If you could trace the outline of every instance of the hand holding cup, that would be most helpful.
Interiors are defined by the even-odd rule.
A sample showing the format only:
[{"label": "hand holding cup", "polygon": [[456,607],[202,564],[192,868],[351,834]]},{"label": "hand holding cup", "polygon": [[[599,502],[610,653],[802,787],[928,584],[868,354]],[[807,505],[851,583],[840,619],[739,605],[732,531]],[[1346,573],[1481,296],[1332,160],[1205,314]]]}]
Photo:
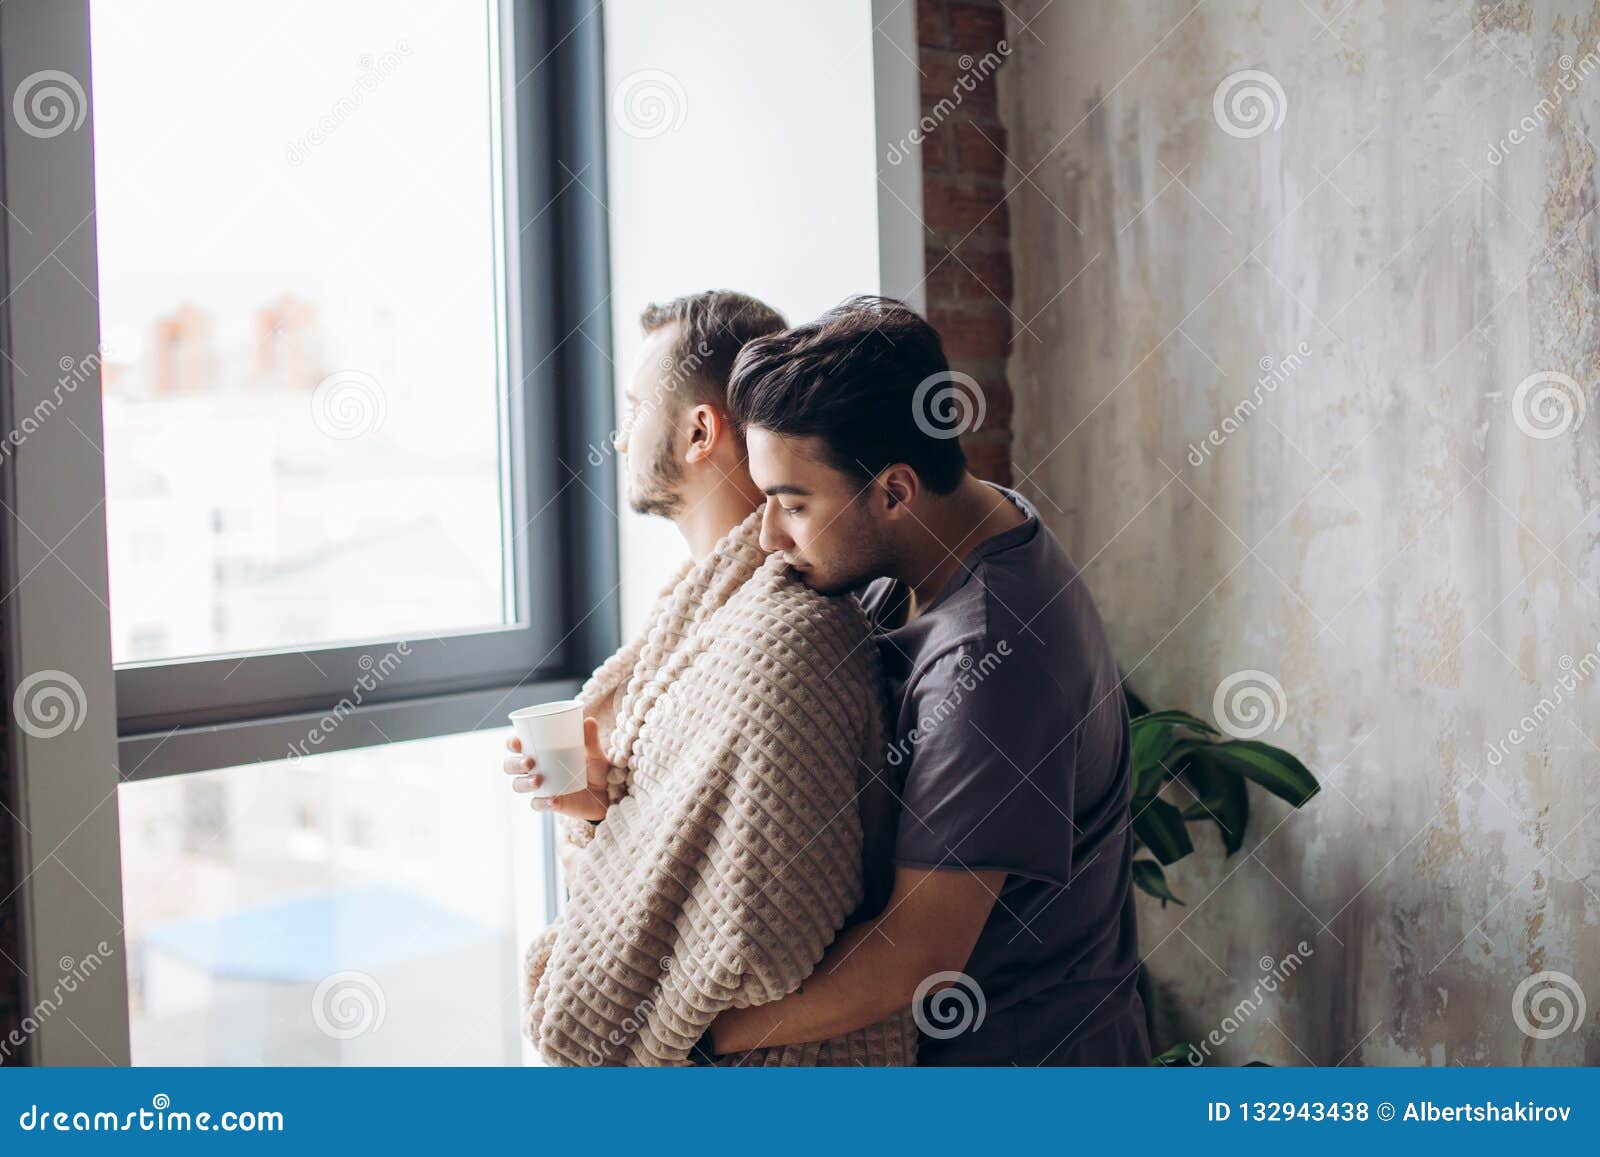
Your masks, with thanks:
[{"label": "hand holding cup", "polygon": [[600,749],[598,720],[583,718],[580,704],[569,700],[521,709],[510,715],[516,733],[507,739],[508,758],[504,762],[504,771],[512,777],[513,791],[532,795],[532,808],[593,821],[604,817],[609,803],[605,779],[610,764]]}]

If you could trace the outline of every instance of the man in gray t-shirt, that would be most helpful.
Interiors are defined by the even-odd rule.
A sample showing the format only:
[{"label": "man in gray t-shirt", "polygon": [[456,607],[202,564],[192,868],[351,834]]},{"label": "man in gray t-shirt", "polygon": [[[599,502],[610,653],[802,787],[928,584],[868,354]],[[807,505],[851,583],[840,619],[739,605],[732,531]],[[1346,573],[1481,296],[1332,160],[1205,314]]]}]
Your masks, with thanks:
[{"label": "man in gray t-shirt", "polygon": [[875,1022],[912,1002],[922,1031],[920,1061],[927,1064],[1148,1064],[1149,1048],[1135,982],[1139,960],[1131,881],[1128,719],[1113,659],[1089,591],[1059,544],[1023,498],[970,475],[958,439],[966,378],[950,373],[936,330],[899,302],[856,298],[811,323],[745,345],[729,383],[729,408],[746,430],[752,478],[767,496],[761,543],[784,558],[801,581],[825,595],[859,592],[882,655],[891,707],[886,773],[900,800],[892,891],[883,909],[842,932],[799,991],[773,1003],[725,1012],[713,1025],[706,1046],[718,1053],[822,1039]]},{"label": "man in gray t-shirt", "polygon": [[1026,499],[1004,490],[1025,520],[978,545],[925,612],[904,622],[905,589],[890,578],[874,581],[862,597],[880,647],[892,708],[889,765],[903,781],[895,863],[906,867],[1005,872],[1003,885],[964,968],[986,997],[982,1029],[945,1038],[924,1034],[919,1057],[922,1064],[1145,1064],[1149,1059],[1142,1009],[1131,979],[1139,959],[1130,879],[1129,778],[1126,705],[1096,607],[1072,563]]}]

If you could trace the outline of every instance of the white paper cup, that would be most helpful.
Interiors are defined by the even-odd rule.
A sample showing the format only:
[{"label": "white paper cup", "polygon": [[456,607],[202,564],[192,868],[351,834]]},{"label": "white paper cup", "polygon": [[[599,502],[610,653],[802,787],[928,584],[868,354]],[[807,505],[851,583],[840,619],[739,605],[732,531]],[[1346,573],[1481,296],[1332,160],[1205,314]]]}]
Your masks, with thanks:
[{"label": "white paper cup", "polygon": [[552,797],[578,791],[587,785],[582,707],[577,700],[562,700],[523,708],[511,713],[509,718],[522,745],[523,754],[532,756],[537,763],[532,772],[543,776],[543,783],[530,794],[537,797]]}]

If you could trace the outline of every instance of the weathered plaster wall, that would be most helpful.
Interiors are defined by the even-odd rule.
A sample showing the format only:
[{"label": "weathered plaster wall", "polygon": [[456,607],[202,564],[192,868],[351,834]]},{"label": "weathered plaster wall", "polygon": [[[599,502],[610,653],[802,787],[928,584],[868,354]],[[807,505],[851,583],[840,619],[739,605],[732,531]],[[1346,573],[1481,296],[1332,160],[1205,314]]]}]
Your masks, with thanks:
[{"label": "weathered plaster wall", "polygon": [[[1010,21],[1014,60],[1001,76],[1001,110],[1011,142],[1016,474],[1087,572],[1133,686],[1156,704],[1212,715],[1218,684],[1236,671],[1266,672],[1285,690],[1280,725],[1263,737],[1300,753],[1327,787],[1301,814],[1259,800],[1245,849],[1227,861],[1211,831],[1172,878],[1188,908],[1145,906],[1141,932],[1159,993],[1159,1043],[1200,1039],[1232,1017],[1219,1058],[1280,1063],[1600,1063],[1600,515],[1600,414],[1596,388],[1596,159],[1600,144],[1600,7],[1577,3],[1058,1],[1022,0]],[[1520,1030],[1512,1006],[1520,982],[1546,970],[1568,974],[1586,997],[1586,1020],[1546,1040]],[[1213,108],[1219,83],[1246,68],[1271,74],[1284,95],[1257,79],[1283,123],[1252,136],[1248,106]],[[1250,1010],[1258,982],[1304,940],[1310,952],[1298,974]],[[1530,1025],[1559,1008],[1530,994],[1522,1005]],[[1528,389],[1517,387],[1536,372],[1569,375]]]}]

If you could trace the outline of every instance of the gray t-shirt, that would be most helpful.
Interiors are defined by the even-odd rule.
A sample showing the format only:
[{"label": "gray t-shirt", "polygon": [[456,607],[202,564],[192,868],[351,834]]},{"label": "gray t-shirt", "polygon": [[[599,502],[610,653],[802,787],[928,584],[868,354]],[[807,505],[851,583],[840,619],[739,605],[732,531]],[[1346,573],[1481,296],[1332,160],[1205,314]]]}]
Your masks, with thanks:
[{"label": "gray t-shirt", "polygon": [[[1003,871],[1004,886],[964,970],[983,992],[984,1019],[976,1031],[921,1036],[920,1063],[933,1065],[1146,1064],[1150,1061],[1143,1007],[1135,989],[1138,948],[1130,864],[1128,717],[1116,667],[1090,593],[1061,546],[1021,495],[1001,489],[1026,516],[1025,522],[980,544],[925,613],[904,624],[903,589],[891,579],[876,580],[860,594],[883,657],[893,722],[888,763],[901,799],[894,863],[917,868]],[[927,1020],[941,1034],[961,1023],[953,999],[944,1011],[929,1005]]]}]

